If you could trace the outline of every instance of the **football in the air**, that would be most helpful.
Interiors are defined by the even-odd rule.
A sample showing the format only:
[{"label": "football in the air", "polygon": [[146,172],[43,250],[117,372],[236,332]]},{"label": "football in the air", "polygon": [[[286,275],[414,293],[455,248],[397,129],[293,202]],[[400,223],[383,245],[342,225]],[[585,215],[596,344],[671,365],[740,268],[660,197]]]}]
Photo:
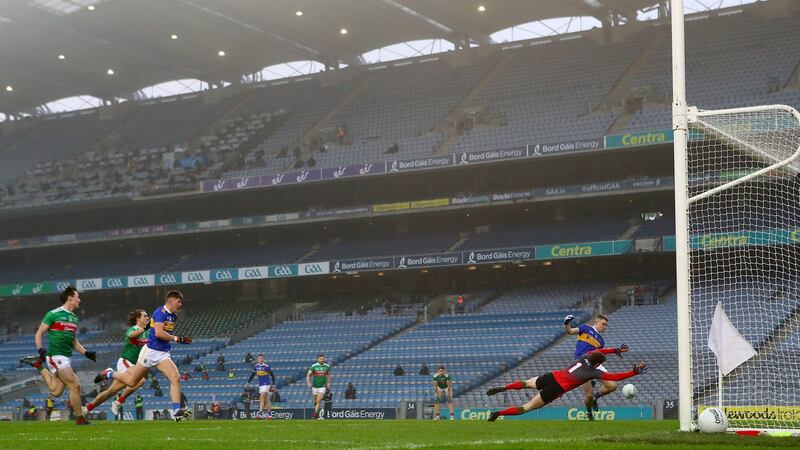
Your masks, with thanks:
[{"label": "football in the air", "polygon": [[625,398],[630,399],[631,399],[635,398],[637,394],[637,390],[635,386],[632,384],[627,384],[623,387],[622,392]]},{"label": "football in the air", "polygon": [[728,420],[724,412],[718,408],[707,408],[699,415],[697,423],[699,430],[704,433],[722,433],[726,431],[728,427]]}]

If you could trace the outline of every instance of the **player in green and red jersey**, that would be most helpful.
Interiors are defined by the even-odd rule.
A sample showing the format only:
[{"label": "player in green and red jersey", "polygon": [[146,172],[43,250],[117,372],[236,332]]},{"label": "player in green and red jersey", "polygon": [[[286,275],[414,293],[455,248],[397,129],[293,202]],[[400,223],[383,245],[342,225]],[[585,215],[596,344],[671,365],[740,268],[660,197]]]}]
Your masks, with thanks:
[{"label": "player in green and red jersey", "polygon": [[[122,355],[117,362],[117,372],[120,373],[135,365],[142,347],[147,344],[148,340],[146,333],[149,328],[149,322],[150,318],[146,311],[141,308],[130,313],[127,322],[128,328],[125,334],[125,342],[123,348]],[[97,395],[95,399],[86,405],[87,412],[91,411],[98,406],[125,388],[125,391],[112,404],[112,413],[116,416],[118,415],[120,406],[124,403],[126,398],[130,396],[144,384],[144,379],[142,379],[133,387],[128,387],[123,383],[116,380],[105,390]]]},{"label": "player in green and red jersey", "polygon": [[313,418],[323,420],[324,418],[324,410],[320,413],[320,408],[327,389],[331,387],[332,378],[330,371],[331,366],[325,362],[325,358],[324,354],[319,354],[316,363],[311,366],[307,373],[307,385],[312,391],[312,399],[314,406],[314,411]]},{"label": "player in green and red jersey", "polygon": [[452,380],[450,375],[445,370],[444,366],[440,366],[433,378],[433,383],[435,392],[436,400],[434,407],[434,420],[440,419],[440,406],[441,400],[445,399],[448,403],[450,415],[450,420],[454,420],[454,411],[452,385]]},{"label": "player in green and red jersey", "polygon": [[[89,423],[84,416],[81,403],[80,381],[71,366],[71,357],[74,350],[91,360],[96,362],[96,353],[85,349],[77,339],[76,334],[78,328],[79,318],[73,312],[80,304],[81,300],[78,290],[68,285],[60,295],[61,307],[49,311],[45,316],[35,334],[35,341],[38,351],[38,355],[33,355],[22,358],[20,362],[28,364],[37,369],[46,383],[51,394],[56,397],[60,396],[67,387],[70,391],[70,403],[77,418],[76,424],[81,425]],[[43,336],[47,332],[48,344],[47,351],[43,347]]]}]

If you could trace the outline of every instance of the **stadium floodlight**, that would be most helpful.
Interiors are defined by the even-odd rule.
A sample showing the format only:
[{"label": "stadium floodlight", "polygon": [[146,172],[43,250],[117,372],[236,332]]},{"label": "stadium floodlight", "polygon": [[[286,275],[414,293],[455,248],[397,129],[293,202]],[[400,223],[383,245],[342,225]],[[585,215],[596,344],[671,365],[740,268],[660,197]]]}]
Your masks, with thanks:
[{"label": "stadium floodlight", "polygon": [[[797,337],[800,330],[800,214],[800,113],[788,106],[770,105],[718,110],[701,110],[686,104],[685,52],[683,0],[672,0],[673,121],[674,139],[679,386],[680,429],[685,432],[696,429],[698,415],[706,408],[718,407],[726,413],[732,430],[743,429],[783,433],[800,431],[800,380],[797,376],[798,366]],[[724,322],[731,342],[738,342],[751,350],[724,371],[716,354],[734,353],[715,345],[719,322]],[[719,303],[724,314],[714,313]]]}]

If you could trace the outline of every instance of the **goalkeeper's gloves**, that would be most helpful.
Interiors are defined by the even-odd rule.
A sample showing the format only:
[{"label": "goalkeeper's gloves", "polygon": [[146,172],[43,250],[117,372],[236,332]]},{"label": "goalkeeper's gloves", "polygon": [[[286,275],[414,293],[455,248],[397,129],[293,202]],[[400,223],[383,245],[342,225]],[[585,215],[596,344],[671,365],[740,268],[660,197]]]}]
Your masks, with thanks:
[{"label": "goalkeeper's gloves", "polygon": [[567,315],[564,319],[564,325],[569,325],[575,318],[575,316],[573,315]]},{"label": "goalkeeper's gloves", "polygon": [[38,354],[41,361],[44,361],[46,358],[46,350],[43,348],[39,348],[38,350]]},{"label": "goalkeeper's gloves", "polygon": [[96,362],[96,352],[92,351],[85,351],[84,356],[88,359],[93,360],[91,361]]},{"label": "goalkeeper's gloves", "polygon": [[633,370],[637,375],[645,373],[647,370],[647,364],[643,362],[639,362],[641,363],[636,364],[633,366]]},{"label": "goalkeeper's gloves", "polygon": [[615,354],[621,358],[622,358],[622,353],[629,351],[629,346],[626,344],[621,344],[620,346],[615,349]]},{"label": "goalkeeper's gloves", "polygon": [[191,344],[192,340],[190,337],[178,336],[176,342],[177,342],[181,344]]}]

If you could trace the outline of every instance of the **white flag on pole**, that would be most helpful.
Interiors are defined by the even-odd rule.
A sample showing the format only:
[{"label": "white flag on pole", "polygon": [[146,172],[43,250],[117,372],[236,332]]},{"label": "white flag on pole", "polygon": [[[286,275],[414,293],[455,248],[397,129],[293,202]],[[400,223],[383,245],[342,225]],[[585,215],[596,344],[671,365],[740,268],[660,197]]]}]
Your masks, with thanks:
[{"label": "white flag on pole", "polygon": [[730,321],[722,306],[722,302],[718,302],[715,311],[711,326],[708,343],[708,346],[717,357],[718,365],[723,375],[727,375],[743,363],[757,354],[752,346],[738,331]]}]

